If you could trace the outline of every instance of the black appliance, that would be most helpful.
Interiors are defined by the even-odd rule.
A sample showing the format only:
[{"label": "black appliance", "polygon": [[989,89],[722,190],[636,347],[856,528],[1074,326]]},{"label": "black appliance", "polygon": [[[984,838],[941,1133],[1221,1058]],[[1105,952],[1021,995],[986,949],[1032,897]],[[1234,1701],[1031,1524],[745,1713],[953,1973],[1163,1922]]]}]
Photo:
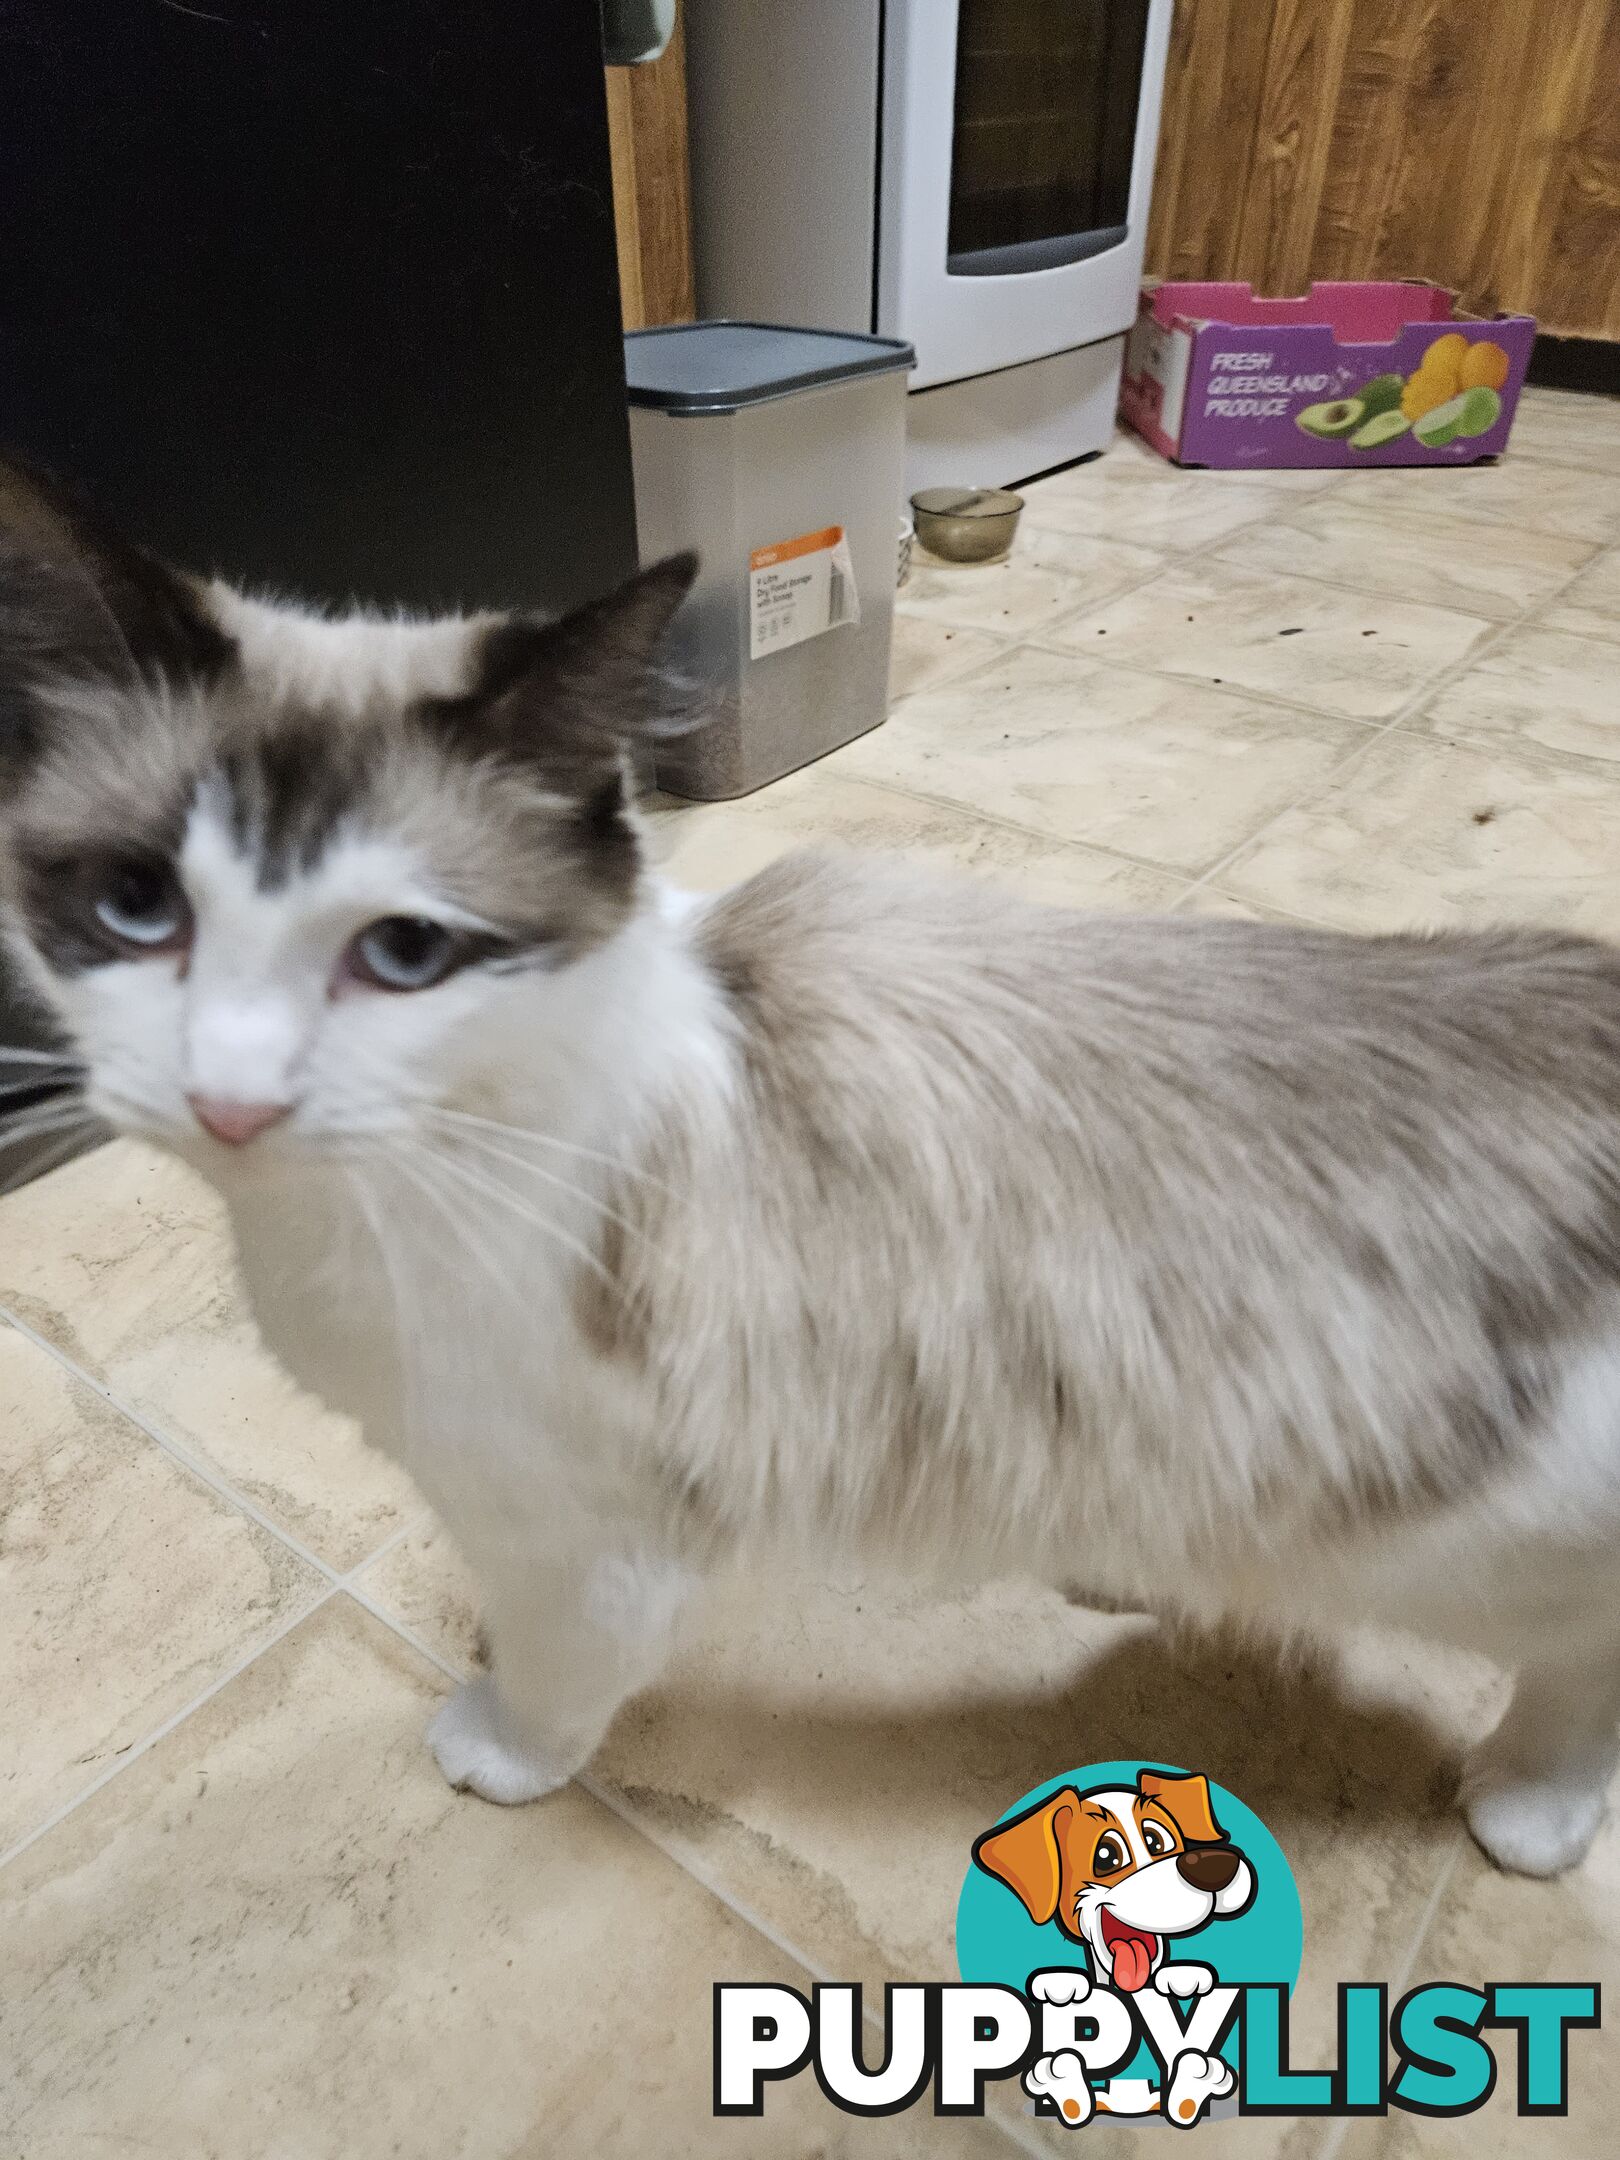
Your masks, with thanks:
[{"label": "black appliance", "polygon": [[[496,603],[562,608],[606,588],[634,568],[635,544],[599,10],[592,0],[304,0],[8,0],[0,19],[0,435],[79,482],[138,537],[181,562],[316,598],[436,607]],[[0,1040],[23,1024],[0,1009]]]}]

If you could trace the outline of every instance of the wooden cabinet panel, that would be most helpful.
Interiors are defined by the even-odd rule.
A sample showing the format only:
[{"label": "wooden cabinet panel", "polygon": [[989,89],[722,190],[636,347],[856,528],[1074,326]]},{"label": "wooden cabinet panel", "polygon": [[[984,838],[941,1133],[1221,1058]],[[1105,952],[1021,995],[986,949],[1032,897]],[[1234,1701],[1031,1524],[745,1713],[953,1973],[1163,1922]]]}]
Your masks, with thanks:
[{"label": "wooden cabinet panel", "polygon": [[1267,293],[1299,292],[1315,277],[1426,276],[1454,287],[1479,310],[1528,309],[1549,332],[1620,339],[1620,0],[1178,0],[1147,256],[1150,271],[1168,277],[1245,277]]},{"label": "wooden cabinet panel", "polygon": [[633,329],[690,320],[696,312],[691,240],[684,29],[680,18],[670,45],[656,63],[606,69],[615,217],[624,326]]}]

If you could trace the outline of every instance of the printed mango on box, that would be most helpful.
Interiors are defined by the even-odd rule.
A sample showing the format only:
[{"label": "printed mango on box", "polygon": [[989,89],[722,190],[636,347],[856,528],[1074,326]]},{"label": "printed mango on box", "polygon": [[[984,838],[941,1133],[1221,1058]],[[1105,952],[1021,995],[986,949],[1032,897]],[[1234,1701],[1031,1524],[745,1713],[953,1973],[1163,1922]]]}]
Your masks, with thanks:
[{"label": "printed mango on box", "polygon": [[1170,281],[1146,287],[1126,351],[1121,416],[1162,454],[1183,464],[1233,469],[1466,463],[1503,451],[1535,337],[1534,318],[1521,315],[1478,318],[1457,312],[1451,292],[1414,281],[1319,283],[1297,299],[1258,299],[1247,283]]}]

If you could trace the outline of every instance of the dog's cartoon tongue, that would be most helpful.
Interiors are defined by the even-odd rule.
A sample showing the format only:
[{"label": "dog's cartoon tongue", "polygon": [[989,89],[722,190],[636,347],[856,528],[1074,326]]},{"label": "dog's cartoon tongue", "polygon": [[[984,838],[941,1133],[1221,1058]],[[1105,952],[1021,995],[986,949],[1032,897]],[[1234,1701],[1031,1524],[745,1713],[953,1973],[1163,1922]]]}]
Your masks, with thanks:
[{"label": "dog's cartoon tongue", "polygon": [[1112,1957],[1112,1984],[1124,1992],[1135,1992],[1145,1986],[1151,1974],[1153,1957],[1157,1947],[1157,1936],[1116,1921],[1112,1913],[1105,1909],[1101,1913],[1102,1935]]}]

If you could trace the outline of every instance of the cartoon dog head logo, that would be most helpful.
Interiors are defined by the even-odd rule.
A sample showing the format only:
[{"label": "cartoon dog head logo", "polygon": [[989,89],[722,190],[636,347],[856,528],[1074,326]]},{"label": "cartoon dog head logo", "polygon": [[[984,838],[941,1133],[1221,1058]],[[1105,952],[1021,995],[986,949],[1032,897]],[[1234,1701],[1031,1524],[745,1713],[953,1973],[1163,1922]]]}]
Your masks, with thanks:
[{"label": "cartoon dog head logo", "polygon": [[980,1836],[972,1849],[975,1863],[1014,1892],[1037,1926],[1055,1920],[1062,1932],[1087,1948],[1094,1977],[1127,1995],[1144,1988],[1164,1964],[1168,1942],[1245,1912],[1256,1897],[1256,1872],[1216,1822],[1207,1777],[1142,1769],[1135,1787],[1103,1786],[1081,1791],[1069,1786]]}]

